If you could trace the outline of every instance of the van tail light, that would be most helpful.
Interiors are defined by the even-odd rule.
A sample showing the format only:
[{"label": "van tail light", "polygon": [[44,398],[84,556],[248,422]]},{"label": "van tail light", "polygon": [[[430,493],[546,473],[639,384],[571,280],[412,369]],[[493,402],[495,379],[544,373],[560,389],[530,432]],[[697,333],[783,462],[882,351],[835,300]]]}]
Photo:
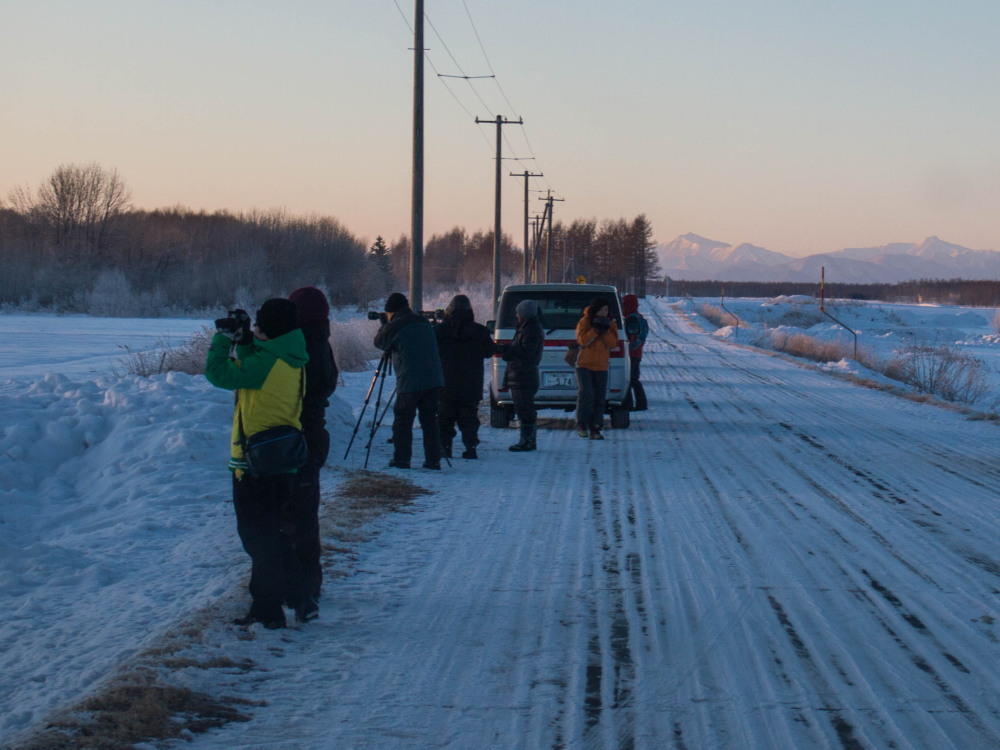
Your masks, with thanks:
[{"label": "van tail light", "polygon": [[612,358],[623,358],[625,355],[625,346],[623,342],[619,341],[618,345],[610,351],[609,356]]},{"label": "van tail light", "polygon": [[[512,339],[496,339],[494,343],[498,345],[508,345],[512,343]],[[502,354],[498,352],[493,355],[494,358],[502,358]]]}]

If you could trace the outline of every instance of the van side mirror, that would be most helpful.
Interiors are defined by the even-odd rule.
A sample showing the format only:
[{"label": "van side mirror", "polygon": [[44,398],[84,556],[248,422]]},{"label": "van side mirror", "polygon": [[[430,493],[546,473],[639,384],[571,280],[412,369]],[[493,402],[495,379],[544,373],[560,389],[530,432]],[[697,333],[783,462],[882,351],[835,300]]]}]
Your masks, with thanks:
[{"label": "van side mirror", "polygon": [[486,323],[486,327],[492,335],[495,331],[496,325],[496,320],[489,320]]}]

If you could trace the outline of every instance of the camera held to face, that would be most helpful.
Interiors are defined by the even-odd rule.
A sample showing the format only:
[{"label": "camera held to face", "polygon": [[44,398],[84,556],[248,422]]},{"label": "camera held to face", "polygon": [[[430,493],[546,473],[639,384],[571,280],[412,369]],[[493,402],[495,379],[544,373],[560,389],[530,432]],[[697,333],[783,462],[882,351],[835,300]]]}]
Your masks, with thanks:
[{"label": "camera held to face", "polygon": [[597,331],[601,333],[607,332],[611,326],[611,321],[609,317],[603,316],[596,316],[593,320],[593,328]]},{"label": "camera held to face", "polygon": [[367,319],[372,321],[377,320],[383,325],[388,324],[388,317],[387,313],[383,312],[371,311],[367,311]]},{"label": "camera held to face", "polygon": [[241,309],[227,311],[227,317],[215,320],[216,330],[231,339],[237,344],[244,345],[251,343],[253,339],[250,316],[247,312]]}]

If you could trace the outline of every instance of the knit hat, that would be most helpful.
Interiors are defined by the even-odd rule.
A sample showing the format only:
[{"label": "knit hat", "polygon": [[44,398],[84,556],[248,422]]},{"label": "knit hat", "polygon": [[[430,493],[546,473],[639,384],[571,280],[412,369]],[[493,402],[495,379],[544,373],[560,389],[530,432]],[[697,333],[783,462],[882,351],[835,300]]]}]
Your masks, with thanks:
[{"label": "knit hat", "polygon": [[307,286],[295,290],[289,295],[289,299],[295,304],[298,310],[299,320],[302,325],[308,325],[322,322],[328,320],[329,314],[329,304],[323,292],[313,286]]},{"label": "knit hat", "polygon": [[394,313],[404,308],[409,307],[409,302],[405,296],[402,293],[396,292],[390,295],[387,299],[384,308],[386,313]]},{"label": "knit hat", "polygon": [[288,299],[274,298],[266,301],[258,310],[256,314],[256,324],[260,331],[270,339],[274,339],[286,334],[299,327],[299,314],[295,303]]},{"label": "knit hat", "polygon": [[639,303],[638,297],[633,294],[626,294],[623,299],[623,314],[627,316],[638,311]]},{"label": "knit hat", "polygon": [[524,318],[532,318],[537,316],[538,307],[536,301],[529,299],[525,299],[518,303],[514,312]]}]

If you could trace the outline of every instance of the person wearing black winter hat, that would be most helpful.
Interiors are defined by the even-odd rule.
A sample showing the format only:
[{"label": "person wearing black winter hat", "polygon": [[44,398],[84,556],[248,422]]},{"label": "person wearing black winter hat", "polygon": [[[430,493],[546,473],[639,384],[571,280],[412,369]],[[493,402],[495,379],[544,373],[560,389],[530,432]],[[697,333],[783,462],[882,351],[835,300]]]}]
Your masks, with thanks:
[{"label": "person wearing black winter hat", "polygon": [[299,602],[290,602],[302,620],[308,621],[317,617],[322,582],[321,547],[319,523],[320,489],[320,471],[326,462],[330,446],[330,438],[326,426],[325,413],[330,397],[336,389],[339,373],[330,343],[329,304],[323,292],[311,285],[294,290],[288,297],[297,307],[301,330],[304,334],[309,361],[306,365],[306,386],[301,417],[302,429],[305,435],[309,454],[308,462],[298,473],[295,497],[288,514],[293,551],[302,568],[305,580],[305,589]]},{"label": "person wearing black winter hat", "polygon": [[450,458],[457,423],[465,449],[461,456],[466,459],[476,459],[479,427],[478,407],[483,395],[484,361],[495,354],[495,345],[486,326],[476,322],[470,300],[466,295],[459,294],[454,297],[446,309],[444,319],[435,329],[438,347],[441,358],[445,384],[442,393],[438,416],[443,455]]},{"label": "person wearing black winter hat", "polygon": [[424,468],[440,469],[441,448],[437,420],[437,411],[440,391],[444,384],[440,358],[433,328],[427,319],[410,309],[408,299],[397,291],[389,296],[385,305],[386,316],[374,339],[374,346],[390,355],[396,379],[396,390],[392,430],[394,454],[389,467],[409,469],[412,455],[413,419],[419,414],[424,447]]},{"label": "person wearing black winter hat", "polygon": [[206,359],[205,376],[215,386],[236,392],[236,402],[229,439],[233,500],[240,539],[251,560],[250,594],[251,602],[249,612],[234,623],[245,626],[258,622],[269,628],[285,628],[284,602],[296,607],[302,600],[304,581],[301,569],[292,553],[290,536],[285,531],[285,510],[294,495],[295,471],[254,477],[244,456],[245,439],[269,428],[291,426],[300,429],[305,365],[308,360],[304,336],[298,325],[298,312],[294,303],[285,299],[270,299],[257,312],[251,337],[249,316],[243,310],[216,321],[216,330]]},{"label": "person wearing black winter hat", "polygon": [[537,447],[537,412],[534,405],[534,398],[539,387],[539,366],[544,348],[545,333],[538,316],[538,306],[536,300],[524,299],[519,302],[515,309],[517,327],[511,343],[499,347],[507,365],[504,375],[504,387],[510,389],[516,414],[520,424],[520,440],[507,449],[516,452],[534,451]]}]

